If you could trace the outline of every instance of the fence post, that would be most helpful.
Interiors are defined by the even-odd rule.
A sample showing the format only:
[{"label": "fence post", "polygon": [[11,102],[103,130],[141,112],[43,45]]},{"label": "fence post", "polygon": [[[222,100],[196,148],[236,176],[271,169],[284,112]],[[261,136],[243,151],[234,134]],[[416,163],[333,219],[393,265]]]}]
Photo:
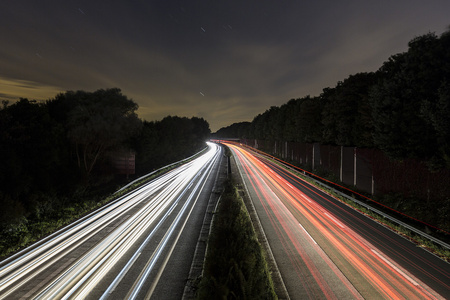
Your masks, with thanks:
[{"label": "fence post", "polygon": [[340,165],[340,181],[343,182],[343,146],[341,146],[341,150]]},{"label": "fence post", "polygon": [[356,169],[357,159],[357,149],[358,148],[354,147],[354,173],[353,171],[354,179],[354,185],[356,188],[357,180],[357,176],[356,172],[357,173]]},{"label": "fence post", "polygon": [[312,151],[312,170],[316,169],[315,168],[315,144],[313,144]]},{"label": "fence post", "polygon": [[286,140],[285,145],[285,159],[289,158],[288,157],[288,143]]},{"label": "fence post", "polygon": [[371,177],[372,181],[371,191],[372,197],[374,194],[374,183],[373,170],[373,166],[372,168],[372,179]]}]

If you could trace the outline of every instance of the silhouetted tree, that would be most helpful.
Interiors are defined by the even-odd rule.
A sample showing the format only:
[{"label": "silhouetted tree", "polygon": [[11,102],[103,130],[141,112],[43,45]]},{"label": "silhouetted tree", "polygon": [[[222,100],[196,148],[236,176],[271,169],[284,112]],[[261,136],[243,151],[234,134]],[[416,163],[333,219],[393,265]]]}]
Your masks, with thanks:
[{"label": "silhouetted tree", "polygon": [[208,122],[202,118],[194,117],[190,119],[185,117],[171,116],[167,116],[160,121],[148,122],[145,121],[139,135],[134,138],[134,147],[137,152],[137,164],[138,172],[142,174],[150,171],[154,169],[187,157],[202,149],[206,146],[205,142],[209,137],[210,131]]},{"label": "silhouetted tree", "polygon": [[321,142],[323,134],[322,113],[324,105],[324,99],[320,97],[313,97],[307,96],[299,100],[299,105],[298,114],[296,120],[296,127],[298,131],[296,141],[310,143],[317,142]]},{"label": "silhouetted tree", "polygon": [[370,132],[372,128],[372,124],[370,116],[369,95],[369,90],[376,82],[376,77],[374,73],[360,73],[350,76],[342,82],[338,82],[337,86],[332,89],[324,89],[324,93],[320,96],[325,104],[322,113],[323,135],[323,142],[340,145],[357,146],[368,146],[373,144],[371,138]]},{"label": "silhouetted tree", "polygon": [[7,201],[1,206],[9,206],[3,211],[8,212],[3,218],[15,218],[22,213],[14,214],[10,209],[15,207],[25,214],[32,212],[33,208],[40,199],[42,194],[55,193],[58,188],[53,184],[61,175],[58,168],[63,158],[59,154],[58,141],[61,137],[60,128],[56,122],[51,119],[45,104],[21,98],[17,103],[7,106],[6,102],[0,112],[0,149],[1,153],[0,170],[0,202]]},{"label": "silhouetted tree", "polygon": [[234,123],[231,125],[220,129],[211,136],[214,138],[218,138],[216,139],[225,138],[244,138],[248,137],[248,133],[249,127],[251,123],[249,122],[240,122],[238,123]]},{"label": "silhouetted tree", "polygon": [[97,162],[109,151],[123,145],[126,140],[140,129],[141,123],[135,112],[139,106],[135,102],[123,95],[118,88],[104,90],[102,89],[92,93],[81,91],[66,93],[68,99],[75,99],[75,105],[68,114],[68,137],[75,147],[78,165],[84,172],[87,178],[88,178]]},{"label": "silhouetted tree", "polygon": [[393,159],[402,160],[408,158],[416,158],[427,162],[431,169],[441,168],[446,165],[450,167],[450,130],[448,114],[449,110],[450,54],[450,30],[445,32],[439,37],[432,33],[417,37],[410,41],[408,51],[391,56],[377,72],[351,75],[343,81],[338,82],[335,88],[325,88],[319,97],[308,97],[293,99],[279,107],[273,106],[253,119],[246,132],[248,138],[303,142],[379,148]]},{"label": "silhouetted tree", "polygon": [[374,86],[370,97],[374,127],[373,135],[375,146],[383,150],[391,157],[397,159],[402,159],[410,157],[428,161],[431,168],[438,168],[442,163],[445,146],[441,147],[445,133],[436,131],[439,117],[438,109],[445,109],[446,95],[445,88],[450,77],[450,47],[447,33],[440,38],[431,33],[416,38],[411,41],[407,52],[393,56],[379,70],[381,77],[380,82]]},{"label": "silhouetted tree", "polygon": [[[134,147],[137,152],[137,169],[142,173],[186,157],[205,147],[205,142],[210,133],[208,122],[201,118],[189,118],[170,117],[158,122],[142,122],[136,115],[137,104],[123,95],[118,88],[90,92],[80,91],[62,93],[45,102],[22,99],[12,104],[3,101],[0,110],[0,205],[0,232],[14,222],[24,225],[29,221],[40,219],[53,213],[59,219],[58,212],[69,203],[76,201],[84,201],[85,191],[101,194],[99,182],[108,183],[101,175],[99,165],[101,161],[107,167],[110,154],[120,150],[127,150]],[[85,183],[95,183],[96,188]],[[89,175],[92,180],[88,182]]]}]

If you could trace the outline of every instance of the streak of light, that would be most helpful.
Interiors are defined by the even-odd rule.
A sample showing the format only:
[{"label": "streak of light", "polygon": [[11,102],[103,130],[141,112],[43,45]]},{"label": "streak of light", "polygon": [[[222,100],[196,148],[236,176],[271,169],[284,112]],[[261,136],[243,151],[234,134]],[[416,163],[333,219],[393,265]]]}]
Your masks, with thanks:
[{"label": "streak of light", "polygon": [[[136,282],[135,288],[131,291],[130,295],[130,299],[136,299],[144,284],[147,279],[149,274],[153,268],[155,262],[159,257],[163,248],[166,246],[168,241],[174,232],[176,227],[181,221],[184,214],[188,207],[191,203],[195,195],[197,195],[191,208],[189,212],[188,211],[188,216],[190,215],[199,197],[201,191],[206,183],[206,179],[211,173],[212,169],[212,165],[208,165],[207,170],[203,174],[201,178],[196,185],[193,190],[190,194],[187,200],[178,214],[175,220],[171,225],[169,229],[163,239],[162,243],[160,243],[161,247],[149,262],[146,267],[142,272],[137,283]],[[149,297],[156,286],[157,280],[155,280],[152,285],[151,289],[147,293],[148,296],[145,298],[151,298]],[[176,243],[173,243],[171,248],[170,253],[166,258],[166,261],[170,256]],[[189,217],[184,217],[184,221],[181,227],[184,228]],[[178,234],[175,240],[178,240],[182,232],[182,229],[177,232]]]},{"label": "streak of light", "polygon": [[[193,182],[205,174],[205,168],[210,170],[213,163],[219,155],[219,146],[208,142],[209,150],[199,157],[153,180],[142,187],[122,197],[81,219],[73,225],[67,226],[31,248],[23,250],[2,263],[0,270],[0,300],[18,290],[32,278],[91,238],[106,230],[118,217],[126,220],[111,231],[96,245],[84,255],[73,262],[68,269],[48,283],[44,284],[43,288],[35,298],[40,299],[58,298],[63,299],[74,298],[83,299],[103,278],[112,268],[144,234],[148,233],[148,229],[156,230],[178,204],[186,192],[194,193],[190,189]],[[124,275],[140,253],[138,251],[120,273]],[[111,285],[111,290],[121,279],[120,274]],[[135,213],[130,212],[138,206],[141,208]],[[148,243],[148,237],[141,247]]]},{"label": "streak of light", "polygon": [[[292,262],[299,265],[302,260],[318,286],[327,297],[332,297],[333,293],[312,260],[304,254],[303,246],[298,242],[298,235],[291,225],[294,221],[289,220],[291,215],[296,218],[304,232],[310,237],[310,241],[319,245],[354,286],[361,291],[364,297],[377,295],[383,298],[432,299],[436,298],[432,293],[417,284],[407,273],[386,257],[378,254],[382,252],[358,234],[346,226],[332,213],[307,196],[278,174],[247,150],[230,143],[225,143],[232,151],[250,182],[258,200],[264,208],[280,239],[288,252],[296,248],[296,253],[290,252]],[[305,285],[305,289],[312,295],[317,295],[313,287]],[[300,277],[305,275],[305,269],[297,269]],[[304,277],[298,280],[305,281]],[[291,211],[289,215],[286,211]],[[342,279],[343,284],[346,280]]]}]

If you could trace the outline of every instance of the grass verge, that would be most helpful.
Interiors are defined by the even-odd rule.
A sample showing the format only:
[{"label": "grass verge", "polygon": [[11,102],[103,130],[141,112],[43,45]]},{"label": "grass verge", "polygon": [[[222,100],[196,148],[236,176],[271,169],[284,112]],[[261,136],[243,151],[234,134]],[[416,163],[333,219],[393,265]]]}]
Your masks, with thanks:
[{"label": "grass verge", "polygon": [[215,215],[209,240],[203,273],[197,293],[197,299],[277,299],[267,263],[265,259],[263,250],[258,240],[249,216],[242,199],[232,181],[228,180],[225,184],[225,188],[220,201],[217,214]]}]

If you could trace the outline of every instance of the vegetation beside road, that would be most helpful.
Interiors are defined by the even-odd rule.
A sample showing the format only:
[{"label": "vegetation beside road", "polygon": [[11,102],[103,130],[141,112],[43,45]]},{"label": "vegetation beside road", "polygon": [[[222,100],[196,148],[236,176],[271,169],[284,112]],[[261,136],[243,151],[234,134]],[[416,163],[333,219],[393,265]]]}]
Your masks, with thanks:
[{"label": "vegetation beside road", "polygon": [[10,254],[53,232],[57,229],[75,220],[115,198],[111,196],[118,188],[128,182],[125,174],[116,167],[116,162],[123,157],[123,153],[135,153],[135,178],[149,173],[154,170],[192,155],[205,147],[205,143],[210,133],[209,124],[202,118],[169,116],[159,121],[143,121],[138,118],[136,112],[138,107],[136,103],[122,94],[118,87],[94,92],[76,91],[68,91],[44,102],[23,99],[11,104],[5,100],[0,108],[0,218],[0,258]]},{"label": "vegetation beside road", "polygon": [[[222,128],[212,135],[215,139],[228,138],[236,138],[258,142],[257,148],[270,154],[277,155],[277,146],[292,143],[292,148],[299,149],[307,144],[317,143],[323,145],[354,147],[367,150],[374,149],[381,152],[397,165],[385,170],[381,168],[374,171],[376,180],[375,189],[376,200],[383,205],[421,221],[432,225],[448,233],[450,229],[450,174],[450,29],[439,36],[431,33],[416,37],[409,42],[407,51],[393,55],[375,72],[367,72],[354,74],[338,82],[335,87],[325,87],[319,96],[306,96],[291,100],[280,106],[272,106],[264,112],[259,114],[250,122],[241,122]],[[413,166],[425,166],[428,172],[421,178],[410,176],[411,172],[421,174]],[[319,175],[322,170],[308,168],[308,162],[303,159],[301,167]],[[372,157],[372,166],[381,165],[384,160]],[[441,177],[442,182],[431,179]],[[285,152],[284,159],[289,155]],[[391,176],[384,176],[388,172]]]},{"label": "vegetation beside road", "polygon": [[325,87],[319,96],[307,96],[291,100],[280,106],[272,106],[264,112],[255,116],[251,122],[241,122],[219,129],[212,138],[235,138],[285,142],[318,143],[325,145],[349,146],[361,148],[374,148],[382,150],[390,159],[401,161],[409,158],[423,161],[431,171],[450,167],[450,121],[448,117],[450,110],[450,29],[440,36],[430,33],[416,37],[408,43],[408,51],[393,55],[375,72],[357,73],[337,82],[336,87]]},{"label": "vegetation beside road", "polygon": [[252,223],[241,197],[232,182],[228,179],[220,201],[217,214],[214,219],[208,245],[204,269],[197,294],[197,299],[277,299],[267,263],[261,246],[257,239]]},{"label": "vegetation beside road", "polygon": [[43,214],[39,220],[22,218],[21,222],[11,223],[9,231],[0,232],[0,259],[5,257],[55,232],[62,227],[71,223],[97,209],[119,198],[129,192],[139,187],[161,175],[195,158],[193,157],[179,162],[169,166],[158,169],[152,174],[135,182],[129,186],[114,193],[107,195],[83,195],[79,201],[73,198],[71,202],[66,202],[69,206],[54,210],[49,214]]}]

